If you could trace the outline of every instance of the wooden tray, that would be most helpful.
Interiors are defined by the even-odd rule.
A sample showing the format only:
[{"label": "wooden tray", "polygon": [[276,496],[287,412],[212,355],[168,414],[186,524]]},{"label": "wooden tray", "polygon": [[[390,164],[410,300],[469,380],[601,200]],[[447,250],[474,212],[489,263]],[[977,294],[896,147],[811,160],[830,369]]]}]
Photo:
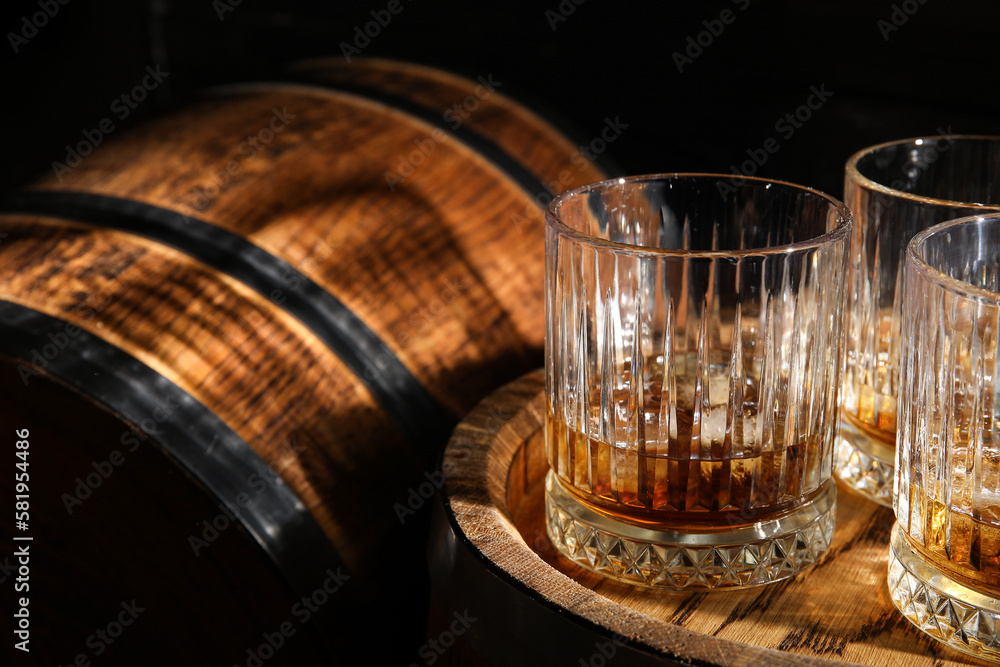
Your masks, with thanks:
[{"label": "wooden tray", "polygon": [[600,664],[612,646],[617,659],[629,654],[630,664],[793,665],[897,665],[909,667],[989,664],[946,648],[913,628],[892,606],[886,583],[886,560],[892,512],[839,488],[836,532],[830,550],[817,565],[790,580],[745,591],[691,592],[655,591],[614,582],[585,571],[559,556],[545,535],[543,482],[546,466],[543,444],[544,376],[536,371],[497,391],[460,424],[443,456],[444,506],[438,510],[430,552],[436,606],[443,611],[465,607],[478,619],[457,647],[455,660],[485,664]]}]

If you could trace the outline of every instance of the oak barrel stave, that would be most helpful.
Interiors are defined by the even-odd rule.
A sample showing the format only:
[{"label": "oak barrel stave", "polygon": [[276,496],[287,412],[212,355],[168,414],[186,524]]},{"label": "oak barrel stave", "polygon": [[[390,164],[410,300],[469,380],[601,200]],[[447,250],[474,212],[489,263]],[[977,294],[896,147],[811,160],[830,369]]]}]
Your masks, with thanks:
[{"label": "oak barrel stave", "polygon": [[[499,79],[491,72],[481,73],[470,85],[468,80],[444,71],[412,63],[401,66],[395,61],[376,58],[359,58],[349,62],[339,59],[321,59],[299,63],[291,72],[304,80],[325,83],[337,89],[358,91],[362,94],[380,93],[388,99],[399,98],[430,111],[429,117],[443,132],[453,132],[467,128],[501,150],[487,150],[485,154],[512,157],[553,193],[560,193],[573,186],[599,180],[618,173],[618,167],[603,154],[587,159],[579,145],[590,140],[572,141],[577,133],[565,119],[553,117],[554,111],[545,108],[546,119],[539,115],[540,103],[534,100],[529,105],[521,104],[508,96],[512,82]],[[551,133],[551,126],[560,127],[561,133]],[[539,191],[538,182],[529,189]]]},{"label": "oak barrel stave", "polygon": [[[321,585],[325,564],[344,563],[350,582],[297,636],[298,648],[278,651],[269,664],[302,664],[303,656],[347,657],[372,650],[364,641],[394,627],[396,641],[376,649],[406,655],[407,643],[422,634],[423,533],[427,512],[402,521],[395,507],[423,482],[443,433],[420,431],[421,426],[452,423],[492,388],[539,362],[542,342],[540,291],[543,251],[540,206],[522,185],[459,140],[442,141],[432,157],[390,191],[384,174],[435,128],[427,122],[380,103],[316,86],[264,84],[229,91],[113,139],[67,175],[45,177],[26,193],[9,197],[0,220],[0,301],[63,327],[71,325],[121,351],[124,366],[141,367],[216,417],[253,462],[279,471],[270,488],[288,490],[287,524],[273,522],[235,525],[196,556],[182,549],[156,549],[156,534],[175,547],[178,536],[200,535],[206,520],[218,514],[210,499],[224,488],[235,497],[248,479],[225,469],[207,482],[155,434],[86,500],[78,516],[100,517],[140,488],[161,508],[179,493],[202,502],[179,503],[147,541],[107,546],[112,539],[65,529],[59,501],[40,506],[47,537],[71,536],[82,556],[67,561],[42,594],[51,610],[64,603],[81,609],[56,628],[37,629],[56,661],[69,660],[103,614],[105,588],[68,586],[103,554],[112,561],[144,562],[147,575],[114,590],[146,590],[160,605],[130,632],[138,647],[166,631],[193,636],[186,649],[164,645],[158,657],[166,664],[202,650],[242,665],[259,638],[289,617],[293,602]],[[32,367],[32,354],[47,342],[43,337],[0,352],[11,357],[3,366],[8,397],[0,411],[5,426],[29,420],[36,439],[72,449],[65,415],[25,408],[56,394],[135,432],[143,416],[116,407],[121,392],[102,401],[87,397],[77,364]],[[333,546],[328,560],[282,552],[305,522]],[[407,375],[441,416],[433,419],[410,407],[410,420],[388,413],[385,406],[413,397]],[[241,558],[245,575],[218,589],[202,584]],[[104,428],[87,453],[97,462],[120,446]],[[172,488],[157,477],[164,465],[138,461],[172,460],[185,483]],[[211,452],[218,432],[192,433],[190,446]],[[531,166],[557,179],[569,155]],[[234,619],[210,638],[201,630],[207,617]],[[73,485],[72,467],[46,488],[52,495]],[[371,338],[367,348],[350,336],[355,319]],[[249,136],[268,137],[252,155],[240,149]],[[573,171],[574,186],[593,179],[593,170]],[[25,367],[38,393],[19,391]],[[415,594],[399,596],[399,580],[415,583]],[[179,614],[184,603],[198,606],[199,614]],[[244,239],[250,247],[223,243],[229,236]],[[168,568],[191,575],[157,578]],[[98,519],[79,520],[76,527],[102,525]],[[255,587],[268,572],[274,585]]]}]

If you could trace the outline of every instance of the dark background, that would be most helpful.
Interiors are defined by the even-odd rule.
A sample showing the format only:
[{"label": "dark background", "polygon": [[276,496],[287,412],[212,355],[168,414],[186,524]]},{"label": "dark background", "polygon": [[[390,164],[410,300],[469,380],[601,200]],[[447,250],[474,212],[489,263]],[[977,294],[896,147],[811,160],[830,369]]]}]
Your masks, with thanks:
[{"label": "dark background", "polygon": [[[767,0],[649,3],[559,0],[490,4],[399,0],[403,9],[361,49],[361,55],[411,60],[502,83],[501,91],[562,119],[557,124],[584,142],[600,136],[609,118],[625,128],[607,152],[627,174],[666,171],[730,171],[748,164],[759,175],[793,181],[841,194],[843,164],[851,153],[873,143],[940,132],[1000,134],[1000,49],[1000,4],[993,0],[819,1]],[[389,0],[337,3],[319,1],[235,0],[67,0],[8,1],[0,15],[0,192],[16,188],[46,171],[111,113],[112,102],[144,79],[146,67],[158,65],[170,75],[114,132],[193,100],[205,87],[238,81],[280,78],[285,63],[307,57],[339,56]],[[817,109],[798,111],[810,117],[796,126],[785,118],[805,105],[816,88],[833,94]],[[40,12],[39,2],[58,11],[39,27],[24,25]],[[760,151],[768,140],[777,152]],[[762,165],[747,162],[754,153]]]},{"label": "dark background", "polygon": [[[986,0],[905,2],[741,0],[694,3],[626,3],[603,0],[499,3],[495,4],[399,0],[403,8],[360,52],[427,63],[474,77],[491,74],[503,84],[503,92],[553,110],[577,127],[580,139],[598,137],[608,117],[628,126],[607,151],[627,173],[666,171],[732,171],[772,137],[781,148],[756,169],[758,175],[790,180],[840,194],[843,162],[852,152],[871,143],[947,130],[965,133],[1000,133],[1000,89],[997,85],[1000,4]],[[263,0],[151,0],[70,0],[14,53],[9,33],[24,33],[23,17],[41,11],[37,1],[8,3],[2,21],[2,149],[0,191],[18,186],[65,157],[67,144],[74,144],[108,114],[112,101],[142,80],[145,66],[158,62],[170,77],[115,130],[190,100],[203,87],[225,82],[278,76],[284,63],[299,58],[341,54],[341,50],[388,0],[342,3]],[[775,125],[807,101],[813,85],[833,94],[791,137]],[[715,37],[707,28],[725,10],[731,11],[733,20]],[[696,56],[678,71],[674,53]],[[701,34],[701,53],[688,45]]]}]

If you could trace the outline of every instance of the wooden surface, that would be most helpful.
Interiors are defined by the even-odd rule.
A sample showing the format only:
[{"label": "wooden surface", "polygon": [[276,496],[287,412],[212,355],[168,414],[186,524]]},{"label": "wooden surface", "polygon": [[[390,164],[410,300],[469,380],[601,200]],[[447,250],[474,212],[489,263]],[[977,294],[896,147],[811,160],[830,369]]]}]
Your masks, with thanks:
[{"label": "wooden surface", "polygon": [[[362,97],[300,84],[262,84],[229,90],[130,132],[111,137],[68,173],[46,175],[32,189],[38,192],[84,192],[137,201],[188,215],[240,236],[295,268],[357,315],[385,344],[454,421],[490,391],[542,362],[543,206],[494,162],[454,137],[439,140],[434,126],[408,113]],[[193,257],[190,251],[131,233],[49,216],[0,213],[0,298],[69,322],[134,356],[213,412],[282,476],[334,545],[367,601],[403,633],[421,634],[426,603],[420,593],[427,512],[401,522],[398,510],[422,484],[444,442],[410,442],[357,376],[317,334],[283,308],[281,295],[273,299]],[[569,164],[571,145],[550,136],[546,151],[531,153],[513,145],[538,176],[556,180]],[[523,116],[497,92],[488,111],[493,125],[518,124]],[[102,623],[99,598],[79,598],[81,623]],[[15,419],[28,395],[13,393],[0,407]],[[590,168],[571,171],[567,187],[591,181],[599,173]],[[464,99],[478,84],[449,77],[451,88]],[[558,131],[533,119],[528,134],[558,135]],[[406,76],[418,90],[423,70],[396,79],[402,95]],[[414,595],[396,595],[398,579],[414,582]],[[389,183],[386,175],[409,163],[401,181]],[[492,137],[501,151],[517,131]],[[197,590],[177,588],[177,594],[195,599]],[[191,528],[208,517],[197,515],[186,518]],[[220,598],[210,603],[217,610],[229,604]],[[287,283],[281,293],[295,292],[295,283]]]},{"label": "wooden surface", "polygon": [[436,110],[450,127],[460,124],[500,145],[554,192],[559,193],[571,188],[607,178],[600,168],[585,157],[579,146],[561,133],[553,132],[551,124],[525,105],[520,104],[505,95],[505,81],[486,71],[470,90],[468,80],[447,72],[415,64],[405,64],[378,58],[352,58],[350,63],[340,58],[303,62],[295,70],[319,81],[369,87],[394,95],[401,95],[427,108]]},{"label": "wooden surface", "polygon": [[888,540],[893,517],[890,511],[838,488],[837,524],[832,547],[817,565],[790,580],[745,591],[695,592],[656,591],[617,583],[584,571],[558,555],[545,534],[543,481],[546,470],[543,433],[544,411],[544,375],[537,371],[499,390],[462,421],[445,453],[446,503],[460,532],[493,566],[482,566],[524,585],[523,606],[555,605],[585,624],[594,623],[597,636],[618,633],[667,659],[719,665],[825,665],[842,664],[918,666],[988,665],[944,647],[913,628],[892,606],[885,581]]},{"label": "wooden surface", "polygon": [[[38,189],[84,191],[133,199],[190,214],[242,236],[289,263],[338,298],[379,336],[454,418],[461,416],[489,391],[540,361],[543,329],[541,291],[544,248],[540,207],[487,160],[456,141],[446,141],[393,192],[383,176],[433,131],[423,122],[354,96],[276,84],[227,95],[146,126],[95,152],[60,182],[52,175]],[[420,479],[417,458],[359,381],[316,336],[278,306],[237,281],[194,261],[182,251],[130,234],[49,218],[2,215],[0,297],[73,322],[133,354],[215,411],[268,460],[282,465],[283,476],[305,501],[352,567],[363,575],[381,568],[365,544],[399,525],[392,504],[406,499],[406,487]],[[268,125],[276,108],[296,117],[251,159],[240,155],[241,141]],[[226,187],[212,189],[218,175],[235,158],[242,169]],[[510,220],[528,207],[535,218],[520,228]],[[365,502],[365,513],[334,510]],[[287,445],[294,437],[303,454],[289,453]],[[197,193],[217,192],[203,207]],[[103,306],[97,319],[83,317],[96,306]],[[378,493],[367,482],[378,470]],[[543,171],[561,166],[539,162],[534,167]]]},{"label": "wooden surface", "polygon": [[[91,156],[60,182],[53,176],[39,183],[39,189],[84,191],[132,199],[189,214],[237,234],[286,261],[333,294],[364,321],[423,382],[437,400],[457,418],[471,408],[470,396],[485,394],[504,380],[504,371],[488,370],[499,354],[516,367],[537,356],[542,344],[541,290],[543,251],[541,210],[524,191],[481,156],[456,141],[447,141],[391,191],[384,174],[393,171],[434,131],[425,123],[358,97],[294,86],[262,85],[198,105],[131,133]],[[240,153],[240,143],[269,124],[275,108],[296,115],[274,139],[251,158]],[[221,190],[214,185],[231,160],[238,162],[241,171]],[[513,214],[535,209],[535,219],[520,227],[512,223]],[[199,192],[217,192],[203,207]]]}]

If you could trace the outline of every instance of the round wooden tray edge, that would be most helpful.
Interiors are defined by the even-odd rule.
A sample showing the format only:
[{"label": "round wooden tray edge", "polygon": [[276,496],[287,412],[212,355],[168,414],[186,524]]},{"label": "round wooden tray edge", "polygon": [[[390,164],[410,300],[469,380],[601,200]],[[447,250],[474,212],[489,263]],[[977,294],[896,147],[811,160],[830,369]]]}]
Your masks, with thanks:
[{"label": "round wooden tray edge", "polygon": [[[524,416],[530,412],[535,425],[544,420],[544,372],[539,369],[497,390],[481,402],[457,427],[443,455],[445,509],[470,545],[495,575],[523,589],[525,580],[533,581],[531,592],[540,596],[546,604],[581,618],[611,634],[626,638],[642,649],[659,651],[666,658],[698,663],[736,667],[763,665],[808,665],[827,667],[855,664],[796,654],[724,640],[686,629],[617,604],[612,615],[606,611],[610,601],[549,565],[531,549],[515,525],[506,497],[507,478],[490,472],[500,470],[508,471],[523,442],[538,430]],[[518,406],[511,414],[497,405]]]}]

